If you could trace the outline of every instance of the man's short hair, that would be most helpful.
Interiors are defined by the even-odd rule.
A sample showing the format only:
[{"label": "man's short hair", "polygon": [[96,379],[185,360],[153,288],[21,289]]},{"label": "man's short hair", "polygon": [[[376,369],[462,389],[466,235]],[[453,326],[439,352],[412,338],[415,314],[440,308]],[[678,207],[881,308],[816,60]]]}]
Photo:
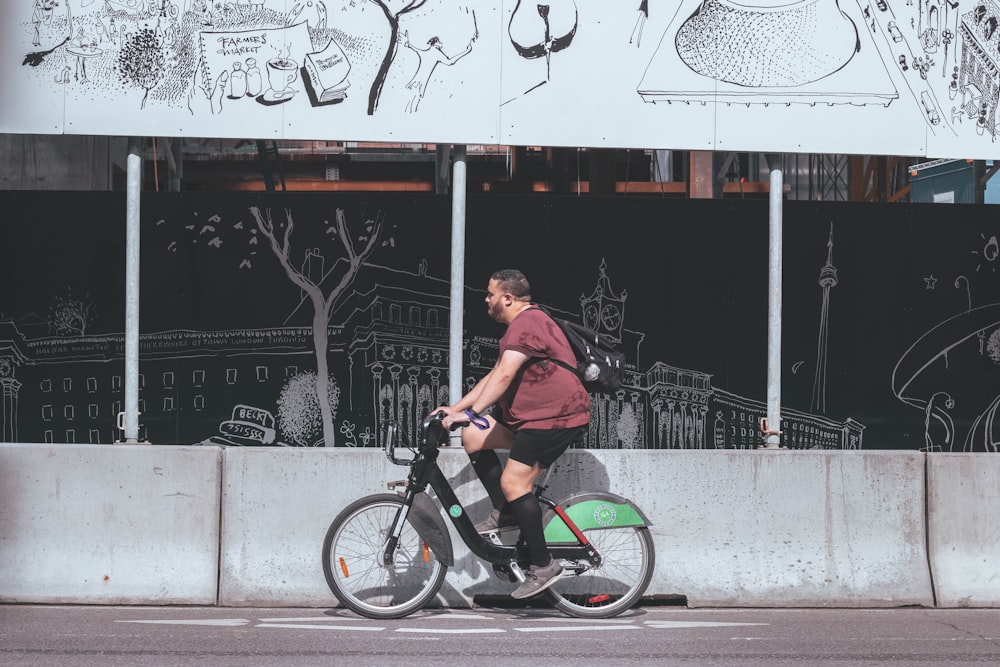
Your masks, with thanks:
[{"label": "man's short hair", "polygon": [[531,300],[530,286],[528,280],[520,270],[514,269],[503,269],[495,272],[491,277],[492,280],[496,280],[502,290],[520,299]]}]

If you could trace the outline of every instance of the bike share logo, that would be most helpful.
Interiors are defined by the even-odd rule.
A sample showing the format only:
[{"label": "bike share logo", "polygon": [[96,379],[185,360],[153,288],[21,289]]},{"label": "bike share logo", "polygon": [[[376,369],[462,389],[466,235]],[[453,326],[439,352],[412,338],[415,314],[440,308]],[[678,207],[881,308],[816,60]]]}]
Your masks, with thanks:
[{"label": "bike share logo", "polygon": [[610,504],[604,503],[597,506],[594,511],[594,519],[597,524],[604,527],[612,525],[616,519],[616,510]]},{"label": "bike share logo", "polygon": [[448,510],[450,515],[456,518],[462,515],[463,511],[461,505],[451,505]]}]

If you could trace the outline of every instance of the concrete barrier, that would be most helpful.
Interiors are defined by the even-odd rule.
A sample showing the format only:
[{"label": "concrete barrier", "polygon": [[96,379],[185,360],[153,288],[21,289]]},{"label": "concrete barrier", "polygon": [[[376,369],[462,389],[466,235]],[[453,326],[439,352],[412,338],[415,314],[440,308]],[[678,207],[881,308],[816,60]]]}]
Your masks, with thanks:
[{"label": "concrete barrier", "polygon": [[[653,521],[657,566],[648,595],[685,595],[690,606],[888,606],[933,604],[924,530],[924,458],[920,452],[610,451],[579,450],[567,453],[551,478],[550,495],[558,499],[578,490],[610,490],[632,498]],[[377,450],[226,449],[224,456],[223,527],[220,573],[220,603],[226,605],[334,605],[323,578],[320,559],[322,541],[330,521],[343,506],[363,495],[385,492],[385,481],[404,477],[407,469],[390,465]],[[477,595],[507,594],[513,586],[494,577],[490,567],[471,556],[452,529],[457,564],[449,573],[441,597],[448,605],[467,605]],[[489,508],[462,451],[443,451],[440,464],[474,519],[485,515]]]},{"label": "concrete barrier", "polygon": [[220,604],[234,606],[334,606],[336,602],[324,579],[321,561],[322,543],[330,523],[341,509],[357,498],[376,493],[385,493],[387,480],[405,478],[408,468],[391,465],[379,449],[226,448],[225,452],[222,497],[222,539],[220,553]]},{"label": "concrete barrier", "polygon": [[185,604],[215,604],[217,600],[221,448],[133,445],[54,445],[0,444],[0,601],[30,603]]},{"label": "concrete barrier", "polygon": [[[324,578],[321,557],[322,543],[331,522],[344,507],[362,496],[388,492],[387,482],[406,478],[408,468],[390,464],[379,449],[306,449],[228,448],[224,453],[222,508],[223,519],[220,570],[220,604],[232,606],[333,606],[337,603]],[[455,552],[456,565],[449,571],[438,601],[449,606],[470,606],[476,594],[505,594],[512,589],[492,576],[492,567],[471,556],[448,521]],[[467,510],[475,517],[485,516],[490,511],[482,487],[474,476],[465,453],[458,449],[441,452],[440,464]]]},{"label": "concrete barrier", "polygon": [[[547,494],[558,499],[580,490],[610,490],[632,498],[652,520],[657,564],[648,595],[684,595],[690,606],[856,606],[934,605],[929,563],[933,563],[941,605],[997,605],[998,457],[967,455],[930,456],[931,554],[925,529],[924,455],[918,452],[682,451],[575,451],[567,453],[555,470]],[[392,466],[378,450],[61,445],[1,445],[0,450],[0,602],[125,603],[322,606],[335,604],[322,575],[321,546],[328,526],[338,512],[357,497],[386,491],[386,481],[404,478],[407,468]],[[495,578],[490,567],[471,556],[452,529],[456,561],[441,592],[444,604],[466,606],[478,595],[506,595],[513,585]],[[461,450],[443,451],[440,464],[474,520],[489,512],[484,493]]]},{"label": "concrete barrier", "polygon": [[[355,500],[370,494],[388,493],[387,482],[406,478],[409,468],[391,464],[379,449],[307,449],[229,448],[224,453],[222,508],[223,519],[220,570],[220,604],[232,606],[335,606],[336,600],[325,581],[322,569],[322,543],[331,522],[342,509]],[[492,568],[471,556],[448,521],[457,563],[449,572],[439,599],[449,606],[469,606],[477,592],[510,592],[498,580],[491,580]],[[439,463],[461,499],[473,516],[485,516],[489,511],[482,487],[475,478],[465,454],[460,450],[443,451]]]},{"label": "concrete barrier", "polygon": [[923,456],[917,452],[725,451],[628,452],[629,461],[608,461],[607,467],[612,487],[621,489],[639,501],[653,519],[657,550],[656,594],[685,594],[690,606],[888,606],[933,604],[924,537]]},{"label": "concrete barrier", "polygon": [[928,538],[931,569],[938,607],[1000,607],[1000,457],[995,454],[934,453],[927,456],[928,520]]},{"label": "concrete barrier", "polygon": [[[933,604],[924,533],[923,455],[918,452],[694,451],[617,451],[584,450],[568,452],[556,466],[549,491],[555,499],[583,489],[611,490],[634,500],[650,519],[656,548],[656,569],[647,596],[684,595],[690,606],[888,606]],[[510,590],[512,585],[483,582],[476,563],[461,560],[462,572],[448,574],[454,586],[468,594]]]}]

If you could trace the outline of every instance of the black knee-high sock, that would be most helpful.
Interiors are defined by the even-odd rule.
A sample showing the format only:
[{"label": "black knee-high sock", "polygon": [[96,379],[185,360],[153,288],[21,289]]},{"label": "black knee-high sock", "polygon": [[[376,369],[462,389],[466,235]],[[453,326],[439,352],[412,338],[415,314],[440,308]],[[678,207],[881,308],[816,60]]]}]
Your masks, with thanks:
[{"label": "black knee-high sock", "polygon": [[504,512],[506,500],[501,488],[500,480],[502,473],[502,466],[497,453],[493,450],[482,450],[469,456],[474,470],[484,486],[494,508]]},{"label": "black knee-high sock", "polygon": [[550,557],[546,544],[542,524],[542,512],[539,502],[533,493],[528,493],[510,502],[510,506],[519,524],[522,537],[527,545],[531,558],[532,564],[541,567],[548,565],[550,561]]}]

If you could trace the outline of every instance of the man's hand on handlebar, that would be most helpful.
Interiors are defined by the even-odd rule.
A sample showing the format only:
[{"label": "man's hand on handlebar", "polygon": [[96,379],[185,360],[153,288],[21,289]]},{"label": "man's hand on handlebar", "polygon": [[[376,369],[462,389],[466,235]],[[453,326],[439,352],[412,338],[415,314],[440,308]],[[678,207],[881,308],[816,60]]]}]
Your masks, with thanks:
[{"label": "man's hand on handlebar", "polygon": [[430,417],[435,418],[440,415],[442,418],[442,425],[449,431],[462,426],[470,422],[470,417],[460,410],[456,410],[450,406],[440,406],[431,412]]},{"label": "man's hand on handlebar", "polygon": [[490,422],[483,416],[475,413],[470,409],[458,410],[451,406],[440,406],[431,412],[431,419],[442,415],[442,425],[448,430],[454,430],[470,423],[478,429],[485,430],[490,427]]}]

